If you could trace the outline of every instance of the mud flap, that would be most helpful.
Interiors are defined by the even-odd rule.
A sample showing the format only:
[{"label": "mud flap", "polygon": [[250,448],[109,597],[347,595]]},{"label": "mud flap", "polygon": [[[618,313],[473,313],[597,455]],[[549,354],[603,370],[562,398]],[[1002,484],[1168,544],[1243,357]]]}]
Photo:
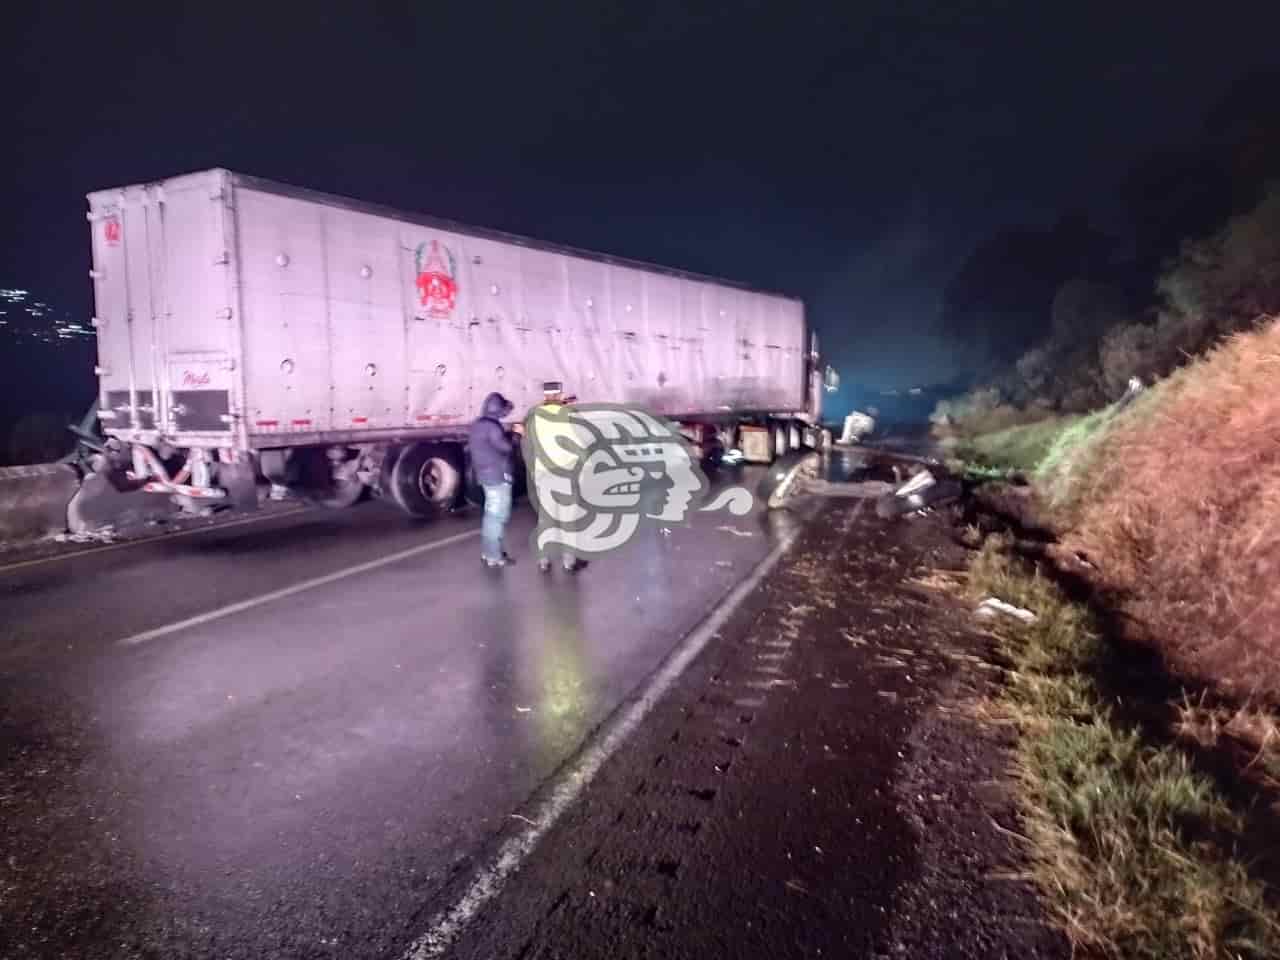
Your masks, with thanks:
[{"label": "mud flap", "polygon": [[256,511],[260,505],[255,467],[250,461],[232,464],[220,464],[218,470],[218,482],[227,492],[228,497],[227,501],[237,511]]}]

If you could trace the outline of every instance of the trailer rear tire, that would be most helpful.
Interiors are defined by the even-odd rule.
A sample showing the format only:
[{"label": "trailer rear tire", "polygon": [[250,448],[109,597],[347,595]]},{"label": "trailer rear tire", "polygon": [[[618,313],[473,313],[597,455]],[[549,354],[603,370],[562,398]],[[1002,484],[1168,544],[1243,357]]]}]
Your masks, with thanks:
[{"label": "trailer rear tire", "polygon": [[316,501],[321,505],[329,509],[344,509],[353,506],[360,501],[366,491],[366,487],[364,483],[354,478],[334,479],[328,489],[315,496]]},{"label": "trailer rear tire", "polygon": [[289,459],[289,485],[298,491],[305,501],[330,509],[344,509],[352,506],[360,500],[366,491],[366,485],[353,475],[340,475],[323,448],[303,448],[297,450]]},{"label": "trailer rear tire", "polygon": [[389,488],[392,498],[399,507],[411,516],[427,519],[436,517],[454,505],[463,483],[462,460],[460,452],[454,445],[439,443],[418,443],[407,447],[397,456],[390,470]]},{"label": "trailer rear tire", "polygon": [[774,457],[775,461],[780,460],[787,456],[790,450],[788,442],[789,438],[789,430],[784,424],[775,424],[773,429],[774,449]]}]

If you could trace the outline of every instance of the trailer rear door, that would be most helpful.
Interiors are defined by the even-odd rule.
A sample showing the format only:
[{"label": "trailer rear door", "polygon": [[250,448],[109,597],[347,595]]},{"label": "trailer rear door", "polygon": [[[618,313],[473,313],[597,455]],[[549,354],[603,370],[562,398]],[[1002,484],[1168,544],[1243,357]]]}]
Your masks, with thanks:
[{"label": "trailer rear door", "polygon": [[158,434],[178,438],[185,442],[225,443],[233,430],[238,404],[234,372],[238,318],[232,302],[235,287],[228,276],[232,266],[224,174],[213,172],[89,195],[95,305],[99,350],[99,405],[107,431],[125,439],[153,440]]}]

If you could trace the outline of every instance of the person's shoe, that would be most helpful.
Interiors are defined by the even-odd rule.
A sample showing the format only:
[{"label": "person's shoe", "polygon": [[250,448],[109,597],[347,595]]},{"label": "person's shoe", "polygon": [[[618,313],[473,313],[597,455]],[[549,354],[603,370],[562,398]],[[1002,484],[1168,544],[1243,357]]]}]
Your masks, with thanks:
[{"label": "person's shoe", "polygon": [[504,555],[502,558],[494,559],[482,557],[482,564],[489,568],[505,567],[513,564],[513,561]]},{"label": "person's shoe", "polygon": [[544,558],[540,558],[538,562],[538,567],[541,572],[545,573],[549,573],[552,568],[551,560]]}]

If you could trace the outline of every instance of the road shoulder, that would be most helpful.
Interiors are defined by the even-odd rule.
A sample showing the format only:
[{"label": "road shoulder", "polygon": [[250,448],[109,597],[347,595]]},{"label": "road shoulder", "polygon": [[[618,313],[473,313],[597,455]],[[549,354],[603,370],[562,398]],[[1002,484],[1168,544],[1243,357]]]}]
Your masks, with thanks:
[{"label": "road shoulder", "polygon": [[859,501],[831,502],[769,577],[742,604],[709,647],[542,841],[497,898],[488,904],[449,954],[460,957],[818,956],[1067,957],[1065,941],[1046,927],[1030,886],[1020,879],[1013,802],[1003,786],[1007,744],[966,712],[993,680],[988,640],[975,629],[967,612],[927,585],[930,577],[962,567],[964,558],[938,516],[883,523]]}]

